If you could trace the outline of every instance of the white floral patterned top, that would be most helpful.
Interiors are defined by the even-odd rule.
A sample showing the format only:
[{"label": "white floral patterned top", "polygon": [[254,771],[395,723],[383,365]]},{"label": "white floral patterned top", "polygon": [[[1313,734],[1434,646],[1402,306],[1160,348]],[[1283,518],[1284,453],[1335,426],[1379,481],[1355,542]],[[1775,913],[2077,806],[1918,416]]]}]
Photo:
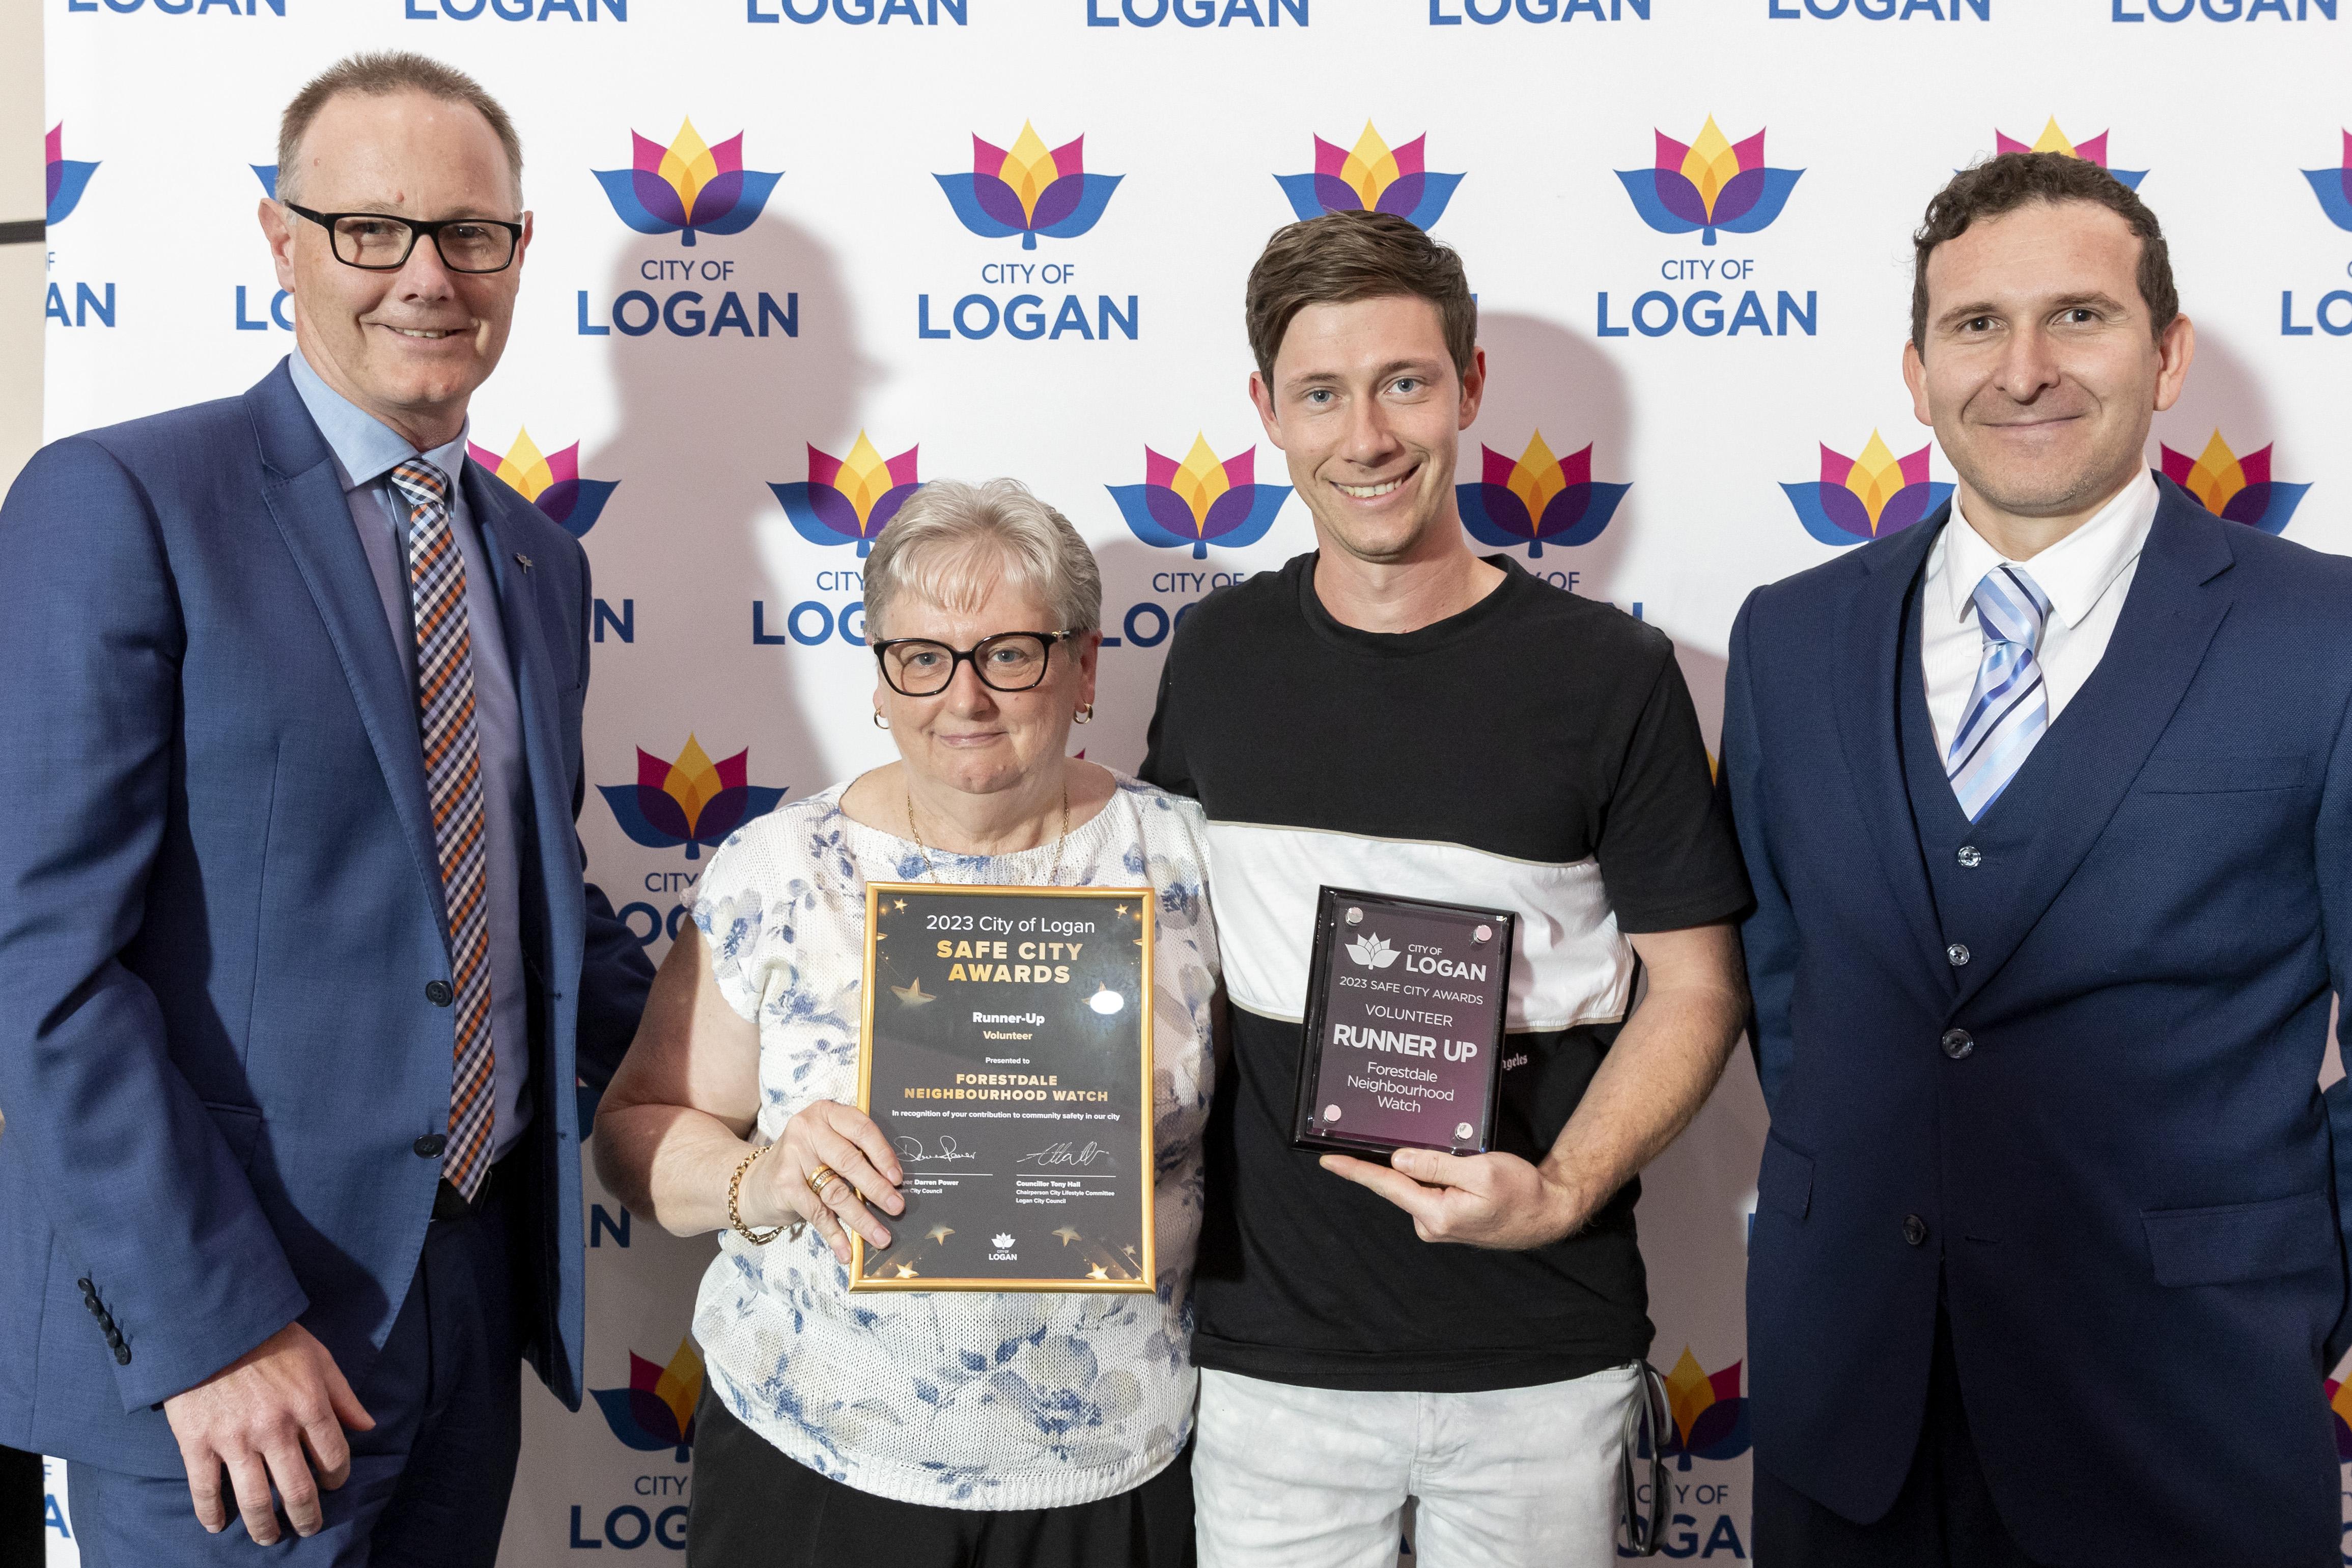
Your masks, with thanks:
[{"label": "white floral patterned top", "polygon": [[[1164,1468],[1189,1437],[1196,1377],[1189,1357],[1192,1275],[1202,1213],[1202,1141],[1213,1089],[1211,1005],[1220,962],[1204,890],[1208,840],[1199,805],[1118,773],[1113,800],[1067,836],[1059,879],[1066,885],[1152,886],[1156,890],[1154,1085],[1157,1287],[1155,1295],[926,1293],[848,1294],[847,1272],[812,1227],[758,1247],[726,1231],[699,1289],[694,1325],[715,1391],[737,1417],[798,1462],[869,1493],[927,1505],[1009,1510],[1084,1504],[1129,1490]],[[761,1140],[779,1140],[791,1115],[817,1099],[856,1103],[866,880],[1032,883],[1049,875],[1054,846],[992,858],[933,852],[848,818],[836,787],[778,808],[729,837],[703,874],[693,907],[723,996],[760,1030]]]}]

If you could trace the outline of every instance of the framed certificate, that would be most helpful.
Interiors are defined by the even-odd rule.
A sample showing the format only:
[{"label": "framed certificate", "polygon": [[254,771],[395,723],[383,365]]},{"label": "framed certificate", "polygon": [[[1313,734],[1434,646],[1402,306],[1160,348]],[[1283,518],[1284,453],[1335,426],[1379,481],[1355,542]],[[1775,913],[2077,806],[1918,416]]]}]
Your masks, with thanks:
[{"label": "framed certificate", "polygon": [[1475,1154],[1492,1147],[1516,922],[1513,912],[1326,887],[1319,889],[1293,1128],[1294,1148],[1384,1155],[1401,1146]]},{"label": "framed certificate", "polygon": [[858,1104],[895,1146],[904,1173],[905,1214],[889,1219],[892,1245],[875,1248],[853,1234],[850,1289],[1152,1292],[1156,1278],[1153,1226],[1152,969],[1155,894],[1150,889],[869,882]]}]

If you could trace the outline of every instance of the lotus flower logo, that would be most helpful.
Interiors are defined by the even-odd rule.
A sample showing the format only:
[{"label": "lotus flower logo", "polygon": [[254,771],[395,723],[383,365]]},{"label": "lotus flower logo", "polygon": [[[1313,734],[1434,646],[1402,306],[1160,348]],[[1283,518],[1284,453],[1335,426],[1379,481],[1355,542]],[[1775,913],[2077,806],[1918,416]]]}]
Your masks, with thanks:
[{"label": "lotus flower logo", "polygon": [[1237,549],[1255,542],[1264,536],[1292,490],[1288,486],[1259,485],[1254,481],[1255,446],[1229,459],[1220,459],[1200,433],[1181,465],[1147,447],[1145,484],[1108,487],[1132,533],[1148,544],[1174,550],[1190,546],[1193,559],[1205,558],[1210,542]]},{"label": "lotus flower logo", "polygon": [[635,842],[656,849],[684,846],[686,859],[697,859],[702,846],[717,847],[740,826],[768,812],[784,796],[785,788],[751,785],[747,783],[747,750],[713,763],[691,733],[677,760],[669,763],[638,749],[639,778],[635,785],[598,785],[624,832]]},{"label": "lotus flower logo", "polygon": [[1122,176],[1086,173],[1083,159],[1083,137],[1049,151],[1030,122],[1025,122],[1011,149],[1001,149],[973,136],[973,168],[970,174],[935,174],[960,221],[972,232],[992,239],[1020,234],[1024,249],[1034,249],[1039,234],[1066,239],[1085,235],[1097,223]]},{"label": "lotus flower logo", "polygon": [[1687,1346],[1664,1379],[1673,1429],[1663,1447],[1664,1454],[1678,1458],[1677,1469],[1689,1471],[1693,1458],[1726,1461],[1746,1452],[1750,1445],[1748,1401],[1741,1394],[1742,1363],[1738,1362],[1713,1374],[1705,1373]]},{"label": "lotus flower logo", "polygon": [[2329,1378],[2325,1384],[2333,1421],[2336,1444],[2340,1462],[2352,1463],[2352,1382],[2343,1383]]},{"label": "lotus flower logo", "polygon": [[1562,459],[1555,457],[1537,430],[1517,461],[1483,445],[1484,465],[1482,482],[1456,486],[1457,505],[1465,529],[1481,542],[1503,548],[1527,546],[1531,559],[1541,557],[1545,544],[1571,547],[1590,542],[1604,530],[1631,485],[1591,480],[1591,444]]},{"label": "lotus flower logo", "polygon": [[688,1340],[684,1340],[666,1367],[630,1352],[631,1376],[629,1387],[591,1391],[615,1437],[632,1449],[646,1451],[674,1449],[676,1463],[689,1463],[694,1437],[695,1412],[704,1384],[704,1364]]},{"label": "lotus flower logo", "polygon": [[1352,149],[1346,150],[1315,136],[1315,169],[1310,173],[1275,176],[1300,221],[1311,219],[1328,212],[1364,211],[1398,215],[1425,231],[1438,221],[1465,174],[1427,172],[1424,165],[1425,134],[1392,150],[1370,121]]},{"label": "lotus flower logo", "polygon": [[575,538],[583,537],[593,526],[618,482],[581,479],[578,470],[579,443],[545,456],[522,428],[505,457],[469,442],[468,451],[474,461],[491,472]]},{"label": "lotus flower logo", "polygon": [[99,163],[68,160],[62,157],[62,121],[46,134],[47,182],[46,225],[54,226],[61,222],[74,211]]},{"label": "lotus flower logo", "polygon": [[1841,547],[1871,541],[1910,527],[1944,502],[1955,487],[1928,479],[1930,446],[1897,458],[1874,428],[1858,458],[1849,458],[1824,445],[1821,447],[1821,478],[1818,482],[1781,484],[1807,532],[1821,542]]},{"label": "lotus flower logo", "polygon": [[2107,132],[2077,142],[2068,141],[2053,117],[2049,120],[2041,136],[2030,146],[1996,130],[1996,153],[2002,155],[2024,152],[2054,153],[2084,160],[2108,170],[2109,174],[2126,187],[2136,189],[2148,172],[2116,169],[2108,164],[2106,152]]},{"label": "lotus flower logo", "polygon": [[1653,230],[1675,235],[1700,232],[1703,245],[1715,246],[1718,230],[1746,235],[1762,230],[1778,218],[1803,170],[1770,168],[1764,164],[1765,130],[1736,144],[1729,142],[1709,115],[1696,140],[1687,145],[1655,131],[1655,165],[1649,169],[1616,172],[1641,217]]},{"label": "lotus flower logo", "polygon": [[1361,966],[1377,969],[1388,967],[1398,959],[1398,952],[1383,939],[1372,932],[1349,943],[1346,950],[1352,960]]},{"label": "lotus flower logo", "polygon": [[2271,479],[2271,445],[2238,458],[2216,430],[2201,454],[2194,459],[2166,446],[2159,445],[2162,473],[2183,488],[2214,515],[2277,534],[2284,529],[2310,485],[2280,482]]},{"label": "lotus flower logo", "polygon": [[1000,1233],[992,1237],[992,1244],[997,1250],[1008,1250],[1015,1246],[1015,1238],[1008,1234]]},{"label": "lotus flower logo", "polygon": [[[2342,167],[2303,171],[2328,218],[2340,228],[2352,230],[2352,131],[2345,131]],[[55,190],[55,135],[53,132],[51,142],[52,190]]]},{"label": "lotus flower logo", "polygon": [[648,235],[680,234],[682,246],[693,247],[698,232],[727,237],[742,232],[758,217],[782,173],[748,170],[742,166],[742,132],[713,147],[707,144],[688,118],[674,142],[666,148],[632,131],[634,166],[626,170],[593,171],[619,217],[633,230]]},{"label": "lotus flower logo", "polygon": [[808,479],[804,482],[772,482],[770,486],[797,531],[813,544],[834,545],[854,542],[860,558],[869,553],[873,540],[919,488],[917,447],[885,460],[862,429],[846,457],[837,459],[811,446],[807,447]]}]

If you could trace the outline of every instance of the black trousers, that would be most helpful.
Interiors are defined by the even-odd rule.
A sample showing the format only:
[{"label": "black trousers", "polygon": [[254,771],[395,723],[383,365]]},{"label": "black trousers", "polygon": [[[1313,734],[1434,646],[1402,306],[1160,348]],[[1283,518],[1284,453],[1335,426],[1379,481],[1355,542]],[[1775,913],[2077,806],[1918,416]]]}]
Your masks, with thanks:
[{"label": "black trousers", "polygon": [[1909,1472],[1891,1510],[1876,1522],[1855,1524],[1778,1479],[1759,1462],[1754,1466],[1752,1530],[1757,1568],[2034,1568],[1998,1513],[1968,1427],[1951,1349],[1948,1318],[1939,1307],[1923,1432]]},{"label": "black trousers", "polygon": [[40,1456],[0,1447],[0,1563],[39,1564],[45,1553],[44,1520],[46,1491]]},{"label": "black trousers", "polygon": [[962,1510],[898,1501],[858,1490],[800,1465],[738,1420],[707,1384],[698,1409],[687,1568],[1192,1568],[1195,1562],[1189,1447],[1159,1475],[1129,1491],[1094,1503],[1027,1510]]}]

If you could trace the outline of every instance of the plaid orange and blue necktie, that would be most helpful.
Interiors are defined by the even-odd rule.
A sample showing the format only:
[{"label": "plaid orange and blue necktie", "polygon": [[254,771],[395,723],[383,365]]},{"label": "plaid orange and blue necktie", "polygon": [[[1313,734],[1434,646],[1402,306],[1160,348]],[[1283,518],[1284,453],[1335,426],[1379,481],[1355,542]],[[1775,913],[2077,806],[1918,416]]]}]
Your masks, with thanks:
[{"label": "plaid orange and blue necktie", "polygon": [[407,551],[416,648],[420,735],[452,949],[455,1038],[449,1136],[443,1156],[442,1175],[470,1201],[488,1171],[494,1105],[490,974],[488,941],[485,820],[464,564],[450,525],[447,478],[432,464],[417,459],[401,463],[389,477],[408,508]]}]

